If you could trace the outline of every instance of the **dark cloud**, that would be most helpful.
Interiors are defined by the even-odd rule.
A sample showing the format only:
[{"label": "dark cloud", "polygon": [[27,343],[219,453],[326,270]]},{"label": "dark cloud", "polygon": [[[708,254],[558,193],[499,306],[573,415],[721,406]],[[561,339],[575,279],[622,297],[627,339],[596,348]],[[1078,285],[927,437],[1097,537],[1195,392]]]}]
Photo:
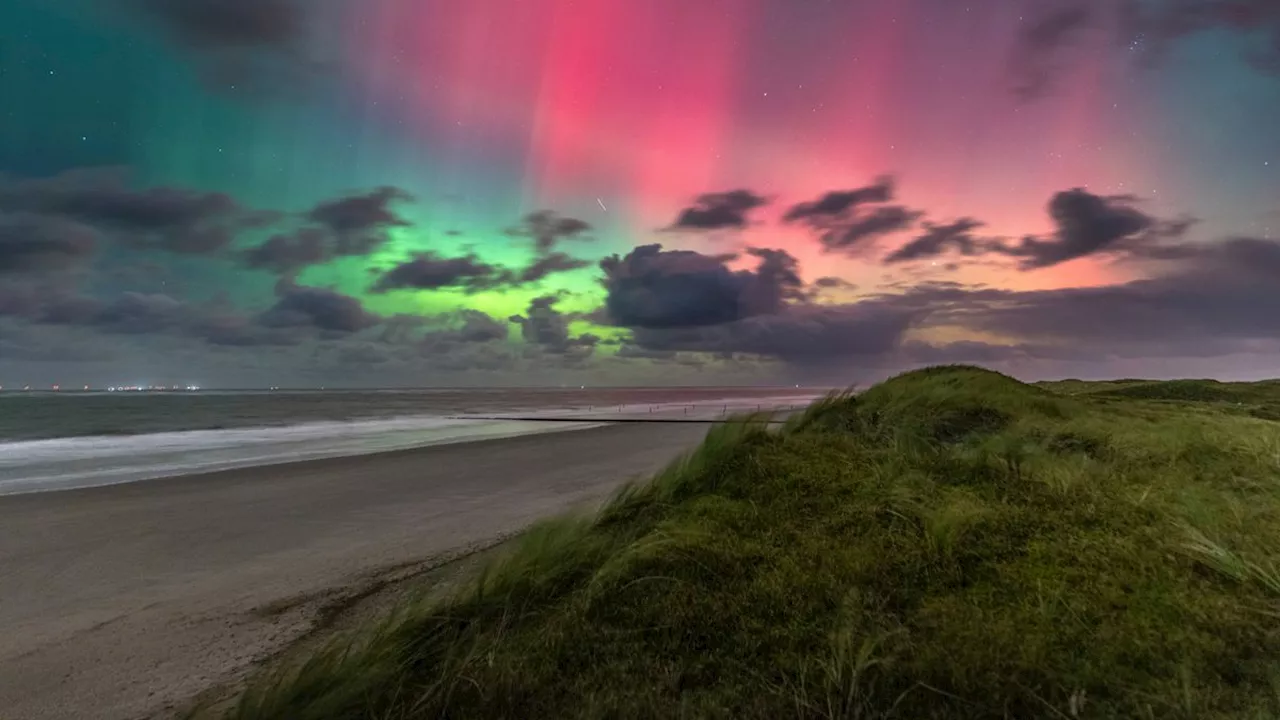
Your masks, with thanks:
[{"label": "dark cloud", "polygon": [[813,284],[816,288],[825,289],[834,289],[851,290],[856,288],[856,285],[839,277],[831,276],[826,276],[816,279]]},{"label": "dark cloud", "polygon": [[134,0],[136,6],[156,19],[180,42],[199,48],[242,48],[260,46],[284,46],[292,44],[300,38],[304,24],[304,6],[300,0]]},{"label": "dark cloud", "polygon": [[[769,357],[800,368],[837,368],[852,359],[859,365],[960,361],[1001,363],[1089,362],[1104,363],[1110,359],[1219,357],[1238,353],[1274,352],[1280,348],[1280,285],[1280,242],[1253,238],[1237,238],[1213,243],[1180,243],[1161,246],[1158,275],[1111,286],[1033,291],[1012,291],[935,282],[849,304],[825,305],[802,302],[786,303],[775,311],[722,323],[699,326],[633,327],[627,356],[663,359],[678,353],[708,353],[722,358]],[[1005,338],[998,342],[963,341],[935,344],[923,339],[944,328],[951,336],[957,332]]]},{"label": "dark cloud", "polygon": [[281,345],[293,344],[302,339],[297,335],[265,327],[236,312],[195,305],[162,293],[125,292],[106,300],[81,295],[61,287],[48,285],[28,285],[0,294],[0,314],[18,317],[35,326],[62,326],[105,333],[144,336],[168,335],[201,339],[213,345],[236,346]]},{"label": "dark cloud", "polygon": [[322,66],[310,57],[306,41],[310,32],[311,14],[319,4],[302,0],[115,0],[124,4],[170,39],[176,46],[192,54],[205,81],[218,91],[263,93],[270,89],[272,99],[304,86]]},{"label": "dark cloud", "polygon": [[506,281],[505,270],[483,261],[473,254],[456,257],[445,257],[433,252],[425,252],[419,254],[413,259],[396,266],[381,276],[373,287],[373,292],[385,292],[398,289],[434,290],[452,288],[460,288],[470,291],[477,291],[492,288]]},{"label": "dark cloud", "polygon": [[230,313],[212,313],[199,319],[190,329],[190,334],[216,346],[235,347],[283,346],[298,344],[303,338],[288,327],[268,327],[257,323],[253,319]]},{"label": "dark cloud", "polygon": [[293,274],[308,266],[324,263],[331,258],[327,233],[317,228],[303,228],[294,232],[286,234],[275,234],[261,244],[243,251],[241,257],[243,264],[250,268],[267,270],[284,275]]},{"label": "dark cloud", "polygon": [[83,337],[83,333],[70,333],[66,329],[47,326],[17,325],[10,323],[0,323],[0,359],[11,363],[25,361],[39,363],[43,366],[54,363],[115,361],[117,357],[116,349],[99,342]]},{"label": "dark cloud", "polygon": [[1132,206],[1128,197],[1109,197],[1093,195],[1080,187],[1055,194],[1049,204],[1049,212],[1057,228],[1052,238],[1025,237],[1017,244],[998,244],[990,246],[993,251],[1021,258],[1023,269],[1043,268],[1096,253],[1123,249],[1122,243],[1135,240],[1145,231],[1155,226],[1155,220]]},{"label": "dark cloud", "polygon": [[969,218],[962,218],[951,223],[939,225],[925,222],[925,232],[885,257],[885,263],[897,263],[937,256],[952,250],[964,255],[974,255],[980,251],[979,242],[971,233],[984,225],[980,222]]},{"label": "dark cloud", "polygon": [[0,214],[0,275],[65,270],[85,262],[95,249],[99,235],[93,228],[68,219],[24,213]]},{"label": "dark cloud", "polygon": [[828,192],[815,201],[799,203],[789,208],[783,217],[784,222],[807,222],[817,221],[824,222],[840,218],[858,206],[866,204],[887,202],[893,198],[893,178],[884,175],[871,185],[851,190]]},{"label": "dark cloud", "polygon": [[1093,3],[1087,0],[1061,0],[1049,7],[1034,11],[1023,26],[1015,43],[1011,59],[1011,67],[1014,77],[1014,94],[1024,100],[1034,99],[1049,93],[1059,70],[1063,51],[1088,30],[1095,21]]},{"label": "dark cloud", "polygon": [[509,235],[532,238],[539,253],[549,253],[559,242],[567,240],[591,240],[588,234],[593,227],[586,221],[571,217],[561,216],[550,210],[541,210],[526,215],[519,226],[507,230]]},{"label": "dark cloud", "polygon": [[1190,217],[1170,221],[1152,217],[1137,207],[1137,199],[1127,195],[1111,196],[1094,195],[1081,187],[1055,193],[1046,207],[1055,227],[1054,233],[1048,237],[1026,236],[1017,242],[975,237],[972,232],[984,224],[968,217],[940,225],[925,222],[925,232],[885,257],[884,262],[892,264],[939,256],[950,251],[966,256],[993,254],[1019,258],[1021,270],[1034,270],[1089,256],[1102,255],[1125,259],[1158,259],[1180,253],[1179,246],[1166,244],[1170,241],[1181,240],[1196,221]]},{"label": "dark cloud", "polygon": [[423,252],[385,272],[374,285],[373,292],[384,292],[400,289],[435,290],[446,289],[460,289],[471,292],[507,287],[515,287],[540,281],[553,274],[589,267],[591,263],[573,258],[564,253],[554,252],[538,255],[524,268],[512,270],[485,262],[473,253],[450,258],[433,252]]},{"label": "dark cloud", "polygon": [[743,354],[767,357],[802,366],[827,366],[861,358],[884,356],[894,350],[913,323],[924,314],[920,309],[883,302],[867,301],[848,305],[794,305],[774,314],[760,315],[716,326],[677,328],[638,328],[633,331],[633,344],[648,351],[715,353],[722,356]]},{"label": "dark cloud", "polygon": [[892,177],[880,177],[873,185],[849,190],[829,192],[815,200],[794,205],[783,215],[783,222],[802,224],[814,231],[826,251],[857,252],[867,240],[910,228],[921,216],[920,212],[897,205],[883,205],[893,199],[894,188]]},{"label": "dark cloud", "polygon": [[26,314],[29,319],[41,323],[57,325],[88,326],[97,325],[105,304],[99,300],[74,293],[45,287],[32,297],[34,301],[30,306]]},{"label": "dark cloud", "polygon": [[428,332],[419,340],[418,347],[422,355],[438,355],[461,352],[462,346],[502,341],[509,337],[509,325],[483,312],[471,309],[464,309],[435,318],[444,325]]},{"label": "dark cloud", "polygon": [[922,213],[900,206],[884,206],[873,210],[864,216],[850,221],[841,228],[838,233],[823,236],[824,244],[827,250],[848,249],[857,246],[864,240],[908,229],[921,217]]},{"label": "dark cloud", "polygon": [[923,327],[943,327],[1011,339],[1024,357],[1104,360],[1117,357],[1144,358],[1210,357],[1261,349],[1274,353],[1280,344],[1280,316],[1271,310],[1280,305],[1280,286],[1273,281],[1280,273],[1280,242],[1251,238],[1239,238],[1213,243],[1185,244],[1167,255],[1162,274],[1110,286],[1032,291],[1010,291],[936,283],[877,298],[879,303],[918,313]]},{"label": "dark cloud", "polygon": [[1108,3],[1096,0],[1055,0],[1023,26],[1010,59],[1015,94],[1026,101],[1051,93],[1060,74],[1069,66],[1067,53],[1080,45],[1090,31],[1112,32],[1135,62],[1148,67],[1160,64],[1178,43],[1204,32],[1223,31],[1235,34],[1243,39],[1243,59],[1258,71],[1280,76],[1280,3],[1271,0],[1117,0]]},{"label": "dark cloud", "polygon": [[290,283],[282,283],[278,289],[278,300],[272,307],[259,316],[258,321],[264,326],[278,328],[313,328],[325,333],[350,334],[370,327],[380,322],[378,317],[366,311],[358,299],[335,291],[322,288],[301,286]]},{"label": "dark cloud", "polygon": [[183,254],[206,255],[219,252],[228,246],[239,231],[266,225],[278,219],[279,213],[255,211],[243,207],[227,194],[169,187],[133,189],[127,185],[127,173],[118,167],[73,170],[50,178],[0,181],[0,210],[22,211],[83,222],[112,235],[122,244]]},{"label": "dark cloud", "polygon": [[508,329],[507,325],[487,314],[480,311],[469,309],[465,309],[456,313],[461,320],[461,326],[454,331],[458,339],[463,342],[488,342],[498,340],[505,340],[508,336]]},{"label": "dark cloud", "polygon": [[526,283],[539,281],[552,274],[562,272],[566,272],[589,267],[592,263],[574,258],[560,252],[553,252],[537,258],[529,265],[519,272],[518,277],[520,282]]},{"label": "dark cloud", "polygon": [[106,332],[130,334],[156,334],[170,331],[185,323],[190,317],[190,309],[184,302],[163,294],[146,294],[126,291],[113,301],[102,306],[93,314],[91,323],[93,327]]},{"label": "dark cloud", "polygon": [[419,355],[429,360],[429,367],[436,371],[473,373],[471,372],[515,372],[518,366],[518,356],[508,344],[499,342],[467,343],[454,342],[448,343],[434,343],[426,340],[419,348]]},{"label": "dark cloud", "polygon": [[768,200],[745,189],[717,193],[709,193],[698,196],[691,207],[683,209],[668,230],[681,231],[705,231],[727,229],[742,229],[748,226],[750,211],[768,204]]},{"label": "dark cloud", "polygon": [[1207,31],[1220,30],[1240,34],[1247,40],[1244,59],[1259,71],[1270,74],[1280,74],[1280,5],[1273,0],[1207,0],[1154,3],[1137,0],[1125,0],[1117,4],[1120,16],[1119,37],[1126,47],[1148,65],[1159,63],[1177,42]]},{"label": "dark cloud", "polygon": [[571,338],[569,330],[570,316],[556,310],[555,306],[559,299],[555,296],[541,296],[531,300],[525,314],[510,316],[509,321],[520,326],[522,337],[526,343],[536,346],[546,352],[583,358],[590,355],[599,339],[596,335],[586,334]]},{"label": "dark cloud", "polygon": [[1280,243],[1264,240],[1244,238],[1184,248],[1184,258],[1174,262],[1174,270],[1164,275],[1106,287],[1069,289],[1017,294],[1012,300],[986,304],[974,317],[982,327],[1026,338],[1043,338],[1068,343],[1089,343],[1097,347],[1139,346],[1163,354],[1173,351],[1195,353],[1211,350],[1216,341],[1273,341],[1280,336],[1280,315],[1272,311],[1280,305],[1280,287],[1274,281],[1280,274]]},{"label": "dark cloud", "polygon": [[391,361],[392,357],[387,348],[369,343],[356,344],[338,347],[335,360],[342,365],[363,366],[383,364]]},{"label": "dark cloud", "polygon": [[334,254],[338,256],[366,255],[383,245],[389,238],[391,228],[412,226],[410,222],[398,214],[393,207],[398,203],[413,200],[413,196],[399,188],[384,186],[371,191],[322,202],[309,211],[306,217],[331,231],[336,239]]},{"label": "dark cloud", "polygon": [[731,255],[710,256],[683,250],[664,251],[660,244],[636,247],[623,258],[615,255],[603,260],[600,265],[605,274],[606,308],[613,322],[624,327],[645,328],[695,327],[730,322],[754,315],[777,312],[789,300],[803,298],[803,291],[794,258],[780,250],[750,249],[749,253],[761,260],[756,270],[731,270],[726,264],[735,258]]}]

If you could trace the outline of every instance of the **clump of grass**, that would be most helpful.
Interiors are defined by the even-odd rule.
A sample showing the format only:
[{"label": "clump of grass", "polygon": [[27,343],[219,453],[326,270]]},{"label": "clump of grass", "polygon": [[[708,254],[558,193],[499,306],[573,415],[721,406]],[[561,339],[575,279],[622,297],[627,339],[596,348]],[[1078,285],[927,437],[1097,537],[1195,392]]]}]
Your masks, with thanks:
[{"label": "clump of grass", "polygon": [[1256,561],[1248,559],[1239,553],[1212,539],[1196,528],[1186,524],[1179,525],[1186,537],[1181,547],[1192,558],[1206,566],[1242,584],[1255,583],[1258,587],[1280,598],[1280,566],[1273,560]]},{"label": "clump of grass", "polygon": [[229,715],[240,720],[332,718],[673,717],[931,718],[1044,717],[1259,718],[1280,715],[1280,579],[1273,542],[1280,534],[1280,461],[1274,424],[1185,402],[1099,397],[1077,382],[1067,395],[973,367],[942,367],[902,375],[859,394],[832,395],[775,429],[753,416],[714,429],[701,446],[649,480],[625,487],[597,516],[554,519],[532,529],[504,556],[451,596],[405,607],[396,617],[318,652],[304,664],[264,675]]}]

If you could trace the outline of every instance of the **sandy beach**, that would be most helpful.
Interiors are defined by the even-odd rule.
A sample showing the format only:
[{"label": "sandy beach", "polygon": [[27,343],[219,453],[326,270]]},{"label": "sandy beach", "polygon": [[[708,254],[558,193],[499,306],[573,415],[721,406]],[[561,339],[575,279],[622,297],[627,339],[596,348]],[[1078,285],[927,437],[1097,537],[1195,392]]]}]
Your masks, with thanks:
[{"label": "sandy beach", "polygon": [[632,424],[257,468],[80,490],[0,497],[0,718],[19,720],[92,717],[107,720],[165,717],[202,691],[242,675],[253,664],[309,632],[317,607],[405,568],[425,568],[517,530],[540,517],[601,500],[627,478],[656,469],[701,438],[708,426],[696,424]]}]

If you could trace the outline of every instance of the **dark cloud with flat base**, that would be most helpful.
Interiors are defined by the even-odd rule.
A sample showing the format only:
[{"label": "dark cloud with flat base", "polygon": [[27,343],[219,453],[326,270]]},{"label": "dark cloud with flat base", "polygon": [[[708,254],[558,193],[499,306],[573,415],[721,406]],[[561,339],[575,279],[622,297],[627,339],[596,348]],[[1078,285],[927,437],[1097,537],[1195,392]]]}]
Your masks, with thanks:
[{"label": "dark cloud with flat base", "polygon": [[373,286],[372,290],[379,293],[403,289],[432,290],[456,288],[474,292],[491,288],[499,283],[503,271],[496,266],[485,262],[473,254],[454,257],[446,257],[431,251],[420,253],[412,259],[395,266],[382,275]]},{"label": "dark cloud with flat base", "polygon": [[754,315],[776,312],[787,299],[803,296],[803,290],[795,259],[784,251],[752,248],[747,252],[761,260],[755,270],[731,270],[727,264],[736,257],[732,255],[711,256],[688,250],[663,251],[661,244],[639,246],[624,256],[615,255],[601,261],[606,292],[605,307],[613,323],[629,328],[661,328],[705,326],[730,322]]}]

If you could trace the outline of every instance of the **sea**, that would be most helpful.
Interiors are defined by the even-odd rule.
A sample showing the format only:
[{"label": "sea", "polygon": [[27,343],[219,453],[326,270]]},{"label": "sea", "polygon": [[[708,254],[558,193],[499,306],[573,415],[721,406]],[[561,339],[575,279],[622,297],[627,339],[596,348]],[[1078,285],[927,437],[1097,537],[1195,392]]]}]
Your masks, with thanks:
[{"label": "sea", "polygon": [[0,495],[53,491],[150,480],[222,470],[539,433],[576,431],[625,420],[716,420],[741,413],[795,409],[827,393],[823,388],[697,388],[398,389],[388,390],[242,391],[0,392]]}]

